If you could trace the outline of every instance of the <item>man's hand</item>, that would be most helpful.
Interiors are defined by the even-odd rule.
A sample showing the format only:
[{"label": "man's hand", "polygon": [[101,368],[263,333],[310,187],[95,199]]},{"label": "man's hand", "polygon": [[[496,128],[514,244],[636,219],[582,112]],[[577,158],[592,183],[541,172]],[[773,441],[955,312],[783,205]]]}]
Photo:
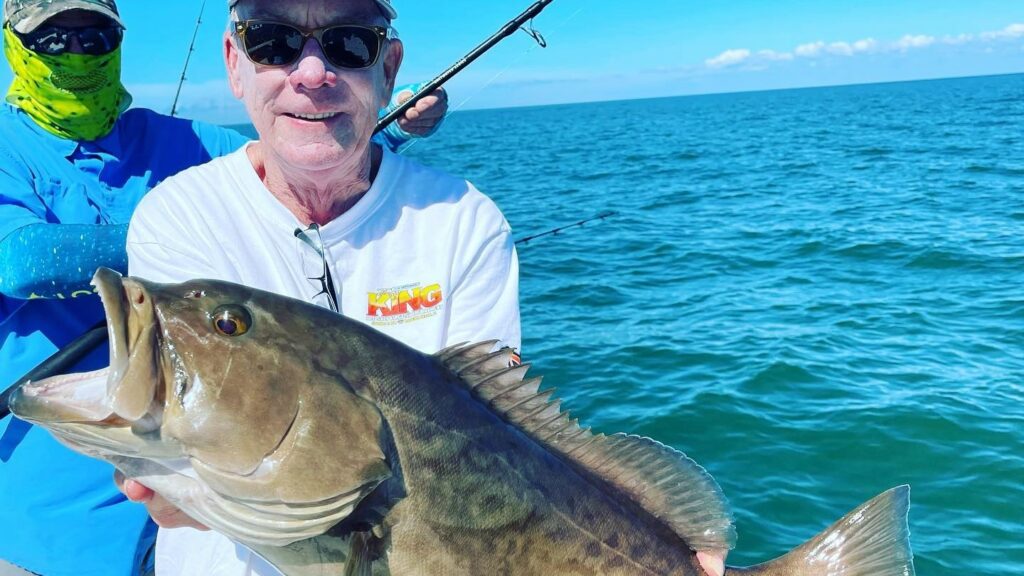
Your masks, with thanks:
[{"label": "man's hand", "polygon": [[188,527],[206,531],[210,529],[197,522],[172,504],[149,488],[134,480],[126,478],[120,471],[116,471],[114,477],[115,484],[122,493],[131,501],[144,504],[155,523],[162,528],[173,528]]},{"label": "man's hand", "polygon": [[[438,88],[435,92],[423,98],[413,107],[406,111],[405,115],[397,120],[399,127],[407,133],[417,136],[424,136],[429,134],[440,120],[446,115],[448,108],[448,99],[446,91],[442,88]],[[413,91],[403,91],[398,96],[398,101],[400,105],[409,100],[413,95]]]},{"label": "man's hand", "polygon": [[728,550],[722,550],[720,551],[698,551],[696,555],[699,562],[706,573],[710,576],[724,576],[725,570],[725,565],[724,563]]}]

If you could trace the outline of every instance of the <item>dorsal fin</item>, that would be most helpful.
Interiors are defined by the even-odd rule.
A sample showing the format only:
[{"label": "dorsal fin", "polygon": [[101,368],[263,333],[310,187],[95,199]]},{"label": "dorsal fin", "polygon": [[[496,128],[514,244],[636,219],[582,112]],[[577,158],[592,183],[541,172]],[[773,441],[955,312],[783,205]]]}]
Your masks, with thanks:
[{"label": "dorsal fin", "polygon": [[683,453],[648,438],[619,434],[608,436],[592,433],[560,409],[560,400],[551,400],[554,390],[540,390],[541,378],[524,379],[530,365],[509,366],[510,350],[492,352],[495,341],[478,344],[453,346],[435,355],[481,400],[507,421],[517,426],[550,449],[601,478],[663,522],[675,532],[694,550],[715,550],[733,548],[735,532],[726,501],[718,485],[706,471]]},{"label": "dorsal fin", "polygon": [[460,344],[443,349],[435,355],[444,362],[451,368],[456,371],[462,367],[489,354],[497,343],[497,340],[472,344]]}]

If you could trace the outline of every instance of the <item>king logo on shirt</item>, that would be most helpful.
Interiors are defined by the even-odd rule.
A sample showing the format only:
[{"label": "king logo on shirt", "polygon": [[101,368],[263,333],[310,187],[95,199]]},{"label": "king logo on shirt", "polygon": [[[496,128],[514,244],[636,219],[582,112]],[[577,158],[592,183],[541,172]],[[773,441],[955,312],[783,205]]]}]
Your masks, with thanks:
[{"label": "king logo on shirt", "polygon": [[368,303],[367,316],[368,323],[374,326],[384,326],[408,323],[436,316],[444,307],[444,292],[440,283],[414,283],[401,286],[374,291],[368,293]]}]

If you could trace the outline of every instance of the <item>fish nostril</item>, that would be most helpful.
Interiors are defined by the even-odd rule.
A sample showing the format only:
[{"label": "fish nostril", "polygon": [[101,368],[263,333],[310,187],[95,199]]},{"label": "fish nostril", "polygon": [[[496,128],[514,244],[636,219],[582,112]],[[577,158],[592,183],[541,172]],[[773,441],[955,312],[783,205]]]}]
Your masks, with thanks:
[{"label": "fish nostril", "polygon": [[138,308],[146,304],[147,300],[146,292],[139,285],[126,283],[125,289],[127,299],[131,304],[133,308]]}]

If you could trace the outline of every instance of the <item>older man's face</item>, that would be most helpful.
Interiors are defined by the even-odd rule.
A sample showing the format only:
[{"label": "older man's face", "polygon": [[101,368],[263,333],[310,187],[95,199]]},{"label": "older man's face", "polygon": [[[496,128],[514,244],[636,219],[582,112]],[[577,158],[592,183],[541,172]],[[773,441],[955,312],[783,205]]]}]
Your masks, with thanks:
[{"label": "older man's face", "polygon": [[[257,66],[242,53],[238,39],[230,37],[230,32],[225,38],[225,56],[233,93],[244,102],[261,141],[277,159],[293,167],[308,170],[326,170],[364,158],[380,109],[389,98],[402,57],[402,44],[396,40],[386,43],[382,55],[374,66],[360,70],[340,68],[330,64],[316,40],[307,41],[298,62],[283,67]],[[385,25],[386,21],[372,0],[298,0],[283,2],[276,0],[242,0],[235,9],[239,20],[262,19],[285,23],[308,30],[339,24]],[[328,115],[325,119],[310,117]]]}]

